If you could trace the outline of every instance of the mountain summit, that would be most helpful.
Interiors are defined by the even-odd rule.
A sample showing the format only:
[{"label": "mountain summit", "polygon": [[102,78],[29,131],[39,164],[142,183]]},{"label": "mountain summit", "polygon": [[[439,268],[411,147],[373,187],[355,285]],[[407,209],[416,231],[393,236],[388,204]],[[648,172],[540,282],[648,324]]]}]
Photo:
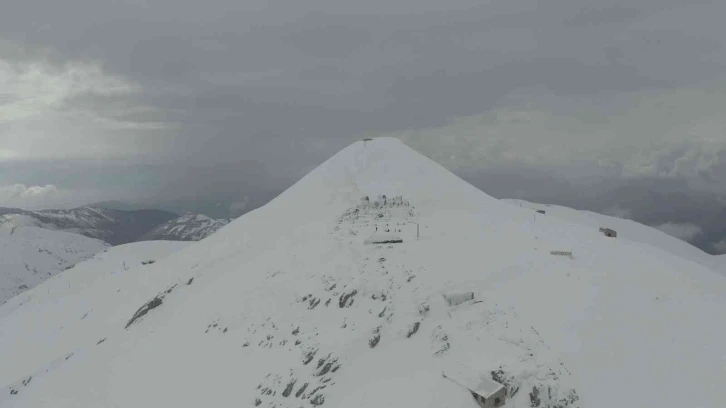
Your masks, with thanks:
[{"label": "mountain summit", "polygon": [[[140,406],[197,407],[201,406],[378,408],[386,406],[404,407],[473,408],[484,398],[490,406],[522,407],[703,406],[726,406],[724,379],[726,330],[720,322],[726,313],[726,279],[705,267],[639,243],[605,237],[597,230],[497,201],[393,138],[359,141],[335,155],[270,203],[235,220],[211,236],[152,263],[104,276],[102,264],[80,265],[10,300],[0,308],[0,403],[3,407]],[[491,397],[471,393],[477,383],[494,392]]]}]

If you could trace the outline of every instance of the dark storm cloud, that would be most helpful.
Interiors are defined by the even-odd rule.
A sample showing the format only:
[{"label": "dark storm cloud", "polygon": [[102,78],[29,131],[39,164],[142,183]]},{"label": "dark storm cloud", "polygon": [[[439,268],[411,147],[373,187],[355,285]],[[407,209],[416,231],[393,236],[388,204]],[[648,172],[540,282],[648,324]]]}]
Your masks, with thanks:
[{"label": "dark storm cloud", "polygon": [[603,7],[595,7],[591,8],[586,6],[581,8],[572,16],[564,20],[565,25],[580,26],[588,26],[604,24],[622,23],[637,18],[642,12],[636,8],[614,4]]},{"label": "dark storm cloud", "polygon": [[[184,202],[186,207],[220,209],[261,203],[347,144],[363,136],[396,135],[448,167],[475,180],[491,194],[557,202],[588,208],[622,207],[653,223],[676,222],[656,195],[637,199],[658,206],[659,219],[649,219],[626,187],[665,183],[684,196],[706,195],[712,203],[726,180],[726,126],[720,118],[726,106],[726,89],[723,74],[726,3],[710,1],[636,0],[626,3],[604,0],[517,0],[484,4],[478,0],[341,2],[332,0],[294,1],[210,1],[144,0],[120,2],[16,0],[0,14],[0,73],[6,77],[0,97],[0,186],[56,184],[60,191],[92,190],[94,196],[170,204]],[[680,213],[698,219],[694,211],[682,207]]]}]

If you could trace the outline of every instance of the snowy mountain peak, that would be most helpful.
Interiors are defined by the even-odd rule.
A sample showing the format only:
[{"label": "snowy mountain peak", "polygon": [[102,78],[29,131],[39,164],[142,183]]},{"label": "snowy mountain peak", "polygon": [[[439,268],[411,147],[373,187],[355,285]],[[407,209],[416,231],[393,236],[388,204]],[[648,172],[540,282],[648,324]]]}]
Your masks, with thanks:
[{"label": "snowy mountain peak", "polygon": [[291,207],[303,208],[307,214],[304,218],[316,219],[331,211],[342,211],[366,197],[373,200],[384,196],[390,198],[401,196],[416,203],[419,208],[437,207],[455,210],[479,211],[483,207],[507,209],[499,201],[485,194],[436,163],[394,138],[378,138],[370,140],[358,141],[345,148],[318,167],[267,205],[265,211],[278,209],[284,212],[294,211]]},{"label": "snowy mountain peak", "polygon": [[[697,264],[644,245],[605,237],[595,228],[549,217],[493,199],[394,139],[378,139],[356,143],[339,152],[263,208],[249,212],[211,236],[153,263],[146,261],[104,279],[81,265],[29,292],[25,301],[0,308],[0,405],[18,407],[53,406],[229,406],[281,408],[477,407],[600,408],[619,406],[678,408],[685,406],[718,407],[726,405],[724,378],[726,331],[719,323],[726,312],[726,279]],[[689,392],[664,394],[663,389]],[[55,297],[62,283],[64,297]]]}]

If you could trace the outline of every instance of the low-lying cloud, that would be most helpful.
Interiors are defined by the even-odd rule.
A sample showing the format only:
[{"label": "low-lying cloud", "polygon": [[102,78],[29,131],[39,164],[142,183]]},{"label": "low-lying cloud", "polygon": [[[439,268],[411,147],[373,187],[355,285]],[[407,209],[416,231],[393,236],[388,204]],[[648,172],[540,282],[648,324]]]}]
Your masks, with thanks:
[{"label": "low-lying cloud", "polygon": [[726,239],[724,239],[717,242],[713,243],[713,249],[718,253],[722,254],[726,254]]},{"label": "low-lying cloud", "polygon": [[12,185],[0,185],[0,207],[33,210],[64,208],[71,208],[93,203],[109,197],[118,197],[117,192],[112,193],[103,191],[80,189],[66,189],[60,188],[54,185],[34,185],[14,184]]},{"label": "low-lying cloud", "polygon": [[690,242],[696,238],[704,232],[701,227],[692,223],[665,223],[654,227],[657,229],[667,234],[685,241]]},{"label": "low-lying cloud", "polygon": [[56,186],[52,185],[40,186],[28,186],[21,184],[14,184],[16,185],[0,186],[0,207],[42,207],[47,204],[56,203],[61,193]]}]

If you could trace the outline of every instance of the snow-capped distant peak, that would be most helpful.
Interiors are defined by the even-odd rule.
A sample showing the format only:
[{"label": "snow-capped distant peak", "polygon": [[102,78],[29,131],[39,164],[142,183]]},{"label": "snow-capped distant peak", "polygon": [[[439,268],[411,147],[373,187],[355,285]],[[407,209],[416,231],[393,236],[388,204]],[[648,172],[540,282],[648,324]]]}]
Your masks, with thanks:
[{"label": "snow-capped distant peak", "polygon": [[71,232],[102,240],[114,245],[137,241],[142,236],[157,226],[178,216],[170,212],[155,210],[145,210],[125,211],[94,207],[80,207],[75,209],[65,210],[53,210],[29,211],[14,209],[6,209],[0,219],[0,223],[11,223],[15,225],[34,226],[52,230]]},{"label": "snow-capped distant peak", "polygon": [[191,241],[198,241],[212,234],[229,223],[230,219],[213,219],[205,215],[199,214],[186,214],[160,225],[142,237],[142,240],[168,240]]}]

